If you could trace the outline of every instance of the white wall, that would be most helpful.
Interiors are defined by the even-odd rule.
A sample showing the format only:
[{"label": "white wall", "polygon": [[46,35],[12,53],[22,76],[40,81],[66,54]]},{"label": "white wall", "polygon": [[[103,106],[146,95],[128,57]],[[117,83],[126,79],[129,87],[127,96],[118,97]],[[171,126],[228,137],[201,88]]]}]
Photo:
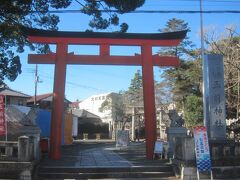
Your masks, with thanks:
[{"label": "white wall", "polygon": [[84,109],[98,116],[102,119],[103,122],[108,123],[113,120],[112,119],[111,110],[102,112],[99,111],[99,109],[104,101],[105,101],[107,96],[111,94],[112,93],[103,93],[105,94],[100,94],[91,96],[84,100],[80,103],[79,104],[79,109]]},{"label": "white wall", "polygon": [[73,115],[72,124],[72,135],[73,137],[77,137],[78,133],[78,117]]}]

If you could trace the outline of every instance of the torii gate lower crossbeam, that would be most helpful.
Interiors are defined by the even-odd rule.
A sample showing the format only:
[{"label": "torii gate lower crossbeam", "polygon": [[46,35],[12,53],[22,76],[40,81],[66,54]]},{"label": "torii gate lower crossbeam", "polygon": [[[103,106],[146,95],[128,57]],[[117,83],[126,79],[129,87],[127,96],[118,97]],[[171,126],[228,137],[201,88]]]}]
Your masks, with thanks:
[{"label": "torii gate lower crossbeam", "polygon": [[[50,148],[50,158],[55,159],[59,159],[61,156],[61,135],[63,115],[66,72],[66,68],[67,64],[114,65],[138,65],[142,66],[143,85],[144,97],[144,114],[146,138],[146,153],[147,159],[152,159],[154,152],[154,144],[156,140],[156,123],[155,102],[153,66],[175,66],[179,65],[179,59],[175,57],[152,55],[152,46],[175,46],[179,44],[182,39],[186,36],[186,31],[173,32],[169,33],[146,34],[126,33],[104,33],[82,32],[71,32],[49,31],[33,29],[25,29],[25,31],[28,36],[29,41],[33,43],[39,43],[56,44],[57,46],[56,53],[52,53],[44,55],[38,54],[29,54],[29,63],[46,64],[55,64],[53,103],[53,108],[51,125]],[[80,55],[68,54],[68,44],[86,44],[99,45],[100,49],[100,54],[95,56],[87,55]],[[124,45],[141,46],[141,55],[131,56],[110,56],[110,45]]]}]

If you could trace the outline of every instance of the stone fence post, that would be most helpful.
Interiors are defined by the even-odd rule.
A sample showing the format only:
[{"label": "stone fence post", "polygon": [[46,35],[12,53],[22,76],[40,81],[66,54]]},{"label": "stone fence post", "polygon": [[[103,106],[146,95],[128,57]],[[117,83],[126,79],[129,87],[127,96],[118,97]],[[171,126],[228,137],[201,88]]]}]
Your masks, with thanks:
[{"label": "stone fence post", "polygon": [[5,151],[7,152],[5,152],[7,157],[12,157],[13,153],[13,147],[11,145],[7,144],[6,144],[5,148],[6,146]]},{"label": "stone fence post", "polygon": [[30,160],[29,145],[29,137],[25,136],[20,136],[18,139],[18,161],[28,161]]},{"label": "stone fence post", "polygon": [[34,154],[35,156],[34,151],[34,147],[35,149],[34,144],[34,138],[35,137],[31,136],[29,138],[29,152],[30,160],[34,160],[35,159]]}]

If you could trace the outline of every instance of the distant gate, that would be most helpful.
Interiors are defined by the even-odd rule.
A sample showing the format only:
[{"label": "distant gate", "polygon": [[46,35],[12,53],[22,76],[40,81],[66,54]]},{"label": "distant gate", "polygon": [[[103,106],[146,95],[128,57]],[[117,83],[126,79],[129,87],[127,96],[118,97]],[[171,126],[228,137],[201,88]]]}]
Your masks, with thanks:
[{"label": "distant gate", "polygon": [[[129,33],[111,33],[89,32],[77,32],[55,31],[50,31],[34,29],[26,29],[26,33],[30,42],[35,43],[56,44],[56,53],[44,54],[29,54],[28,58],[28,62],[34,64],[55,64],[54,84],[53,93],[53,108],[51,125],[50,146],[50,158],[55,159],[59,159],[61,156],[61,137],[62,123],[64,108],[65,78],[66,80],[66,68],[67,64],[98,65],[115,65],[142,66],[143,87],[144,97],[144,105],[146,141],[146,153],[147,159],[152,159],[154,154],[154,145],[156,138],[156,125],[155,102],[153,66],[177,66],[181,63],[177,57],[169,56],[152,55],[152,46],[177,46],[186,35],[187,31],[183,31],[164,33],[149,34]],[[141,55],[129,56],[114,56],[110,55],[110,45],[141,46]],[[68,53],[68,46],[73,44],[82,45],[99,45],[100,51],[99,55],[75,55],[71,53]]]}]

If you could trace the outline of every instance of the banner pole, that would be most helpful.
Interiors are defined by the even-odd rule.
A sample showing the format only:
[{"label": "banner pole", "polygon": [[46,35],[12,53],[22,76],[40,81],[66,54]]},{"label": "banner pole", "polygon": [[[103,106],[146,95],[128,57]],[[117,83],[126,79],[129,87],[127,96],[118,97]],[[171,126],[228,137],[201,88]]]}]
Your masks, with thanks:
[{"label": "banner pole", "polygon": [[210,171],[211,175],[211,180],[213,180],[213,175],[212,170]]},{"label": "banner pole", "polygon": [[200,180],[200,178],[198,168],[197,171],[197,179]]}]

